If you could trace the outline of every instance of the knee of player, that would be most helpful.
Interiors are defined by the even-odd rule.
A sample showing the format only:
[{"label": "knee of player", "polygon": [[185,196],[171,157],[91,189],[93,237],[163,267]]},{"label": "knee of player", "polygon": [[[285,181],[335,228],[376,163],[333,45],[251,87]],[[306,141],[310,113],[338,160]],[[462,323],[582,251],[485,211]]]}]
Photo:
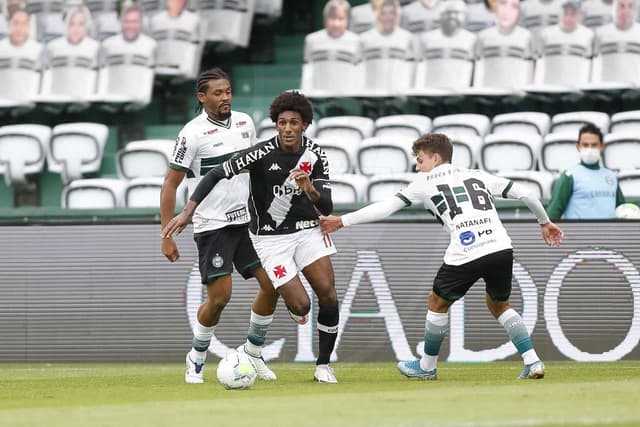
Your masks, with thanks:
[{"label": "knee of player", "polygon": [[299,316],[303,316],[309,314],[311,307],[311,301],[307,298],[306,300],[302,300],[290,302],[287,302],[288,309],[293,313]]},{"label": "knee of player", "polygon": [[222,310],[227,305],[230,300],[231,296],[230,294],[224,294],[212,295],[210,294],[207,299],[209,304],[215,306],[217,309]]}]

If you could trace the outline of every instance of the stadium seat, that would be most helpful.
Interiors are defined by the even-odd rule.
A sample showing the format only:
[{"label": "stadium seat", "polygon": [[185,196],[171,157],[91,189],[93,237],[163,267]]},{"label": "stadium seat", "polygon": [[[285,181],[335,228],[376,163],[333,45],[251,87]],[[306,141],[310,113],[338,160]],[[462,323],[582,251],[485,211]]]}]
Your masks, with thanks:
[{"label": "stadium seat", "polygon": [[315,137],[325,139],[342,139],[346,141],[351,141],[356,144],[364,139],[372,136],[374,131],[374,121],[370,118],[358,116],[337,116],[333,117],[328,117],[318,120],[315,135]]},{"label": "stadium seat", "polygon": [[466,0],[467,6],[466,13],[465,28],[469,31],[476,33],[495,25],[495,14],[489,11],[482,0]]},{"label": "stadium seat", "polygon": [[629,131],[634,132],[637,134],[640,134],[640,110],[634,110],[632,111],[627,111],[616,113],[611,116],[610,132],[625,132]]},{"label": "stadium seat", "polygon": [[418,94],[421,89],[428,88],[446,89],[451,91],[467,89],[471,86],[474,66],[476,43],[476,34],[461,29],[452,36],[445,35],[439,30],[430,31],[418,35],[417,43],[419,51],[414,88]]},{"label": "stadium seat", "polygon": [[579,153],[576,146],[577,142],[577,132],[568,132],[563,132],[546,134],[541,147],[540,162],[540,170],[556,173],[562,172],[580,161],[579,157]]},{"label": "stadium seat", "polygon": [[488,133],[490,126],[490,120],[487,116],[479,114],[452,114],[437,117],[433,119],[432,126],[432,132],[443,133],[450,137],[478,136],[483,137]]},{"label": "stadium seat", "polygon": [[611,2],[606,2],[602,0],[592,0],[586,1],[582,4],[582,16],[583,14],[582,24],[590,28],[595,29],[604,25],[612,21],[612,6]]},{"label": "stadium seat", "polygon": [[598,127],[604,135],[609,131],[609,126],[610,120],[608,114],[603,112],[587,111],[577,111],[573,112],[561,113],[552,116],[550,133],[573,133],[576,141],[578,138],[579,129],[586,124],[590,123]]},{"label": "stadium seat", "polygon": [[204,37],[206,41],[225,43],[233,46],[246,47],[249,45],[250,35],[252,26],[256,0],[230,0],[222,2],[215,0],[199,0],[198,10],[201,20],[201,24],[204,30]]},{"label": "stadium seat", "polygon": [[349,31],[360,34],[374,27],[376,22],[376,18],[374,10],[369,1],[364,4],[358,5],[351,8],[351,13],[349,23]]},{"label": "stadium seat", "polygon": [[65,1],[61,0],[26,0],[26,8],[37,24],[37,40],[46,43],[65,34],[65,28],[63,20],[63,14],[65,5]]},{"label": "stadium seat", "polygon": [[550,124],[550,117],[546,113],[538,112],[518,112],[514,113],[498,114],[493,118],[491,128],[491,133],[495,134],[500,133],[533,133],[543,136],[547,134]]},{"label": "stadium seat", "polygon": [[96,39],[101,41],[120,32],[121,28],[117,12],[119,5],[119,0],[84,0],[84,2],[91,12],[95,26],[94,33]]},{"label": "stadium seat", "polygon": [[[16,107],[30,107],[39,90],[41,81],[40,62],[29,56],[21,57],[4,57],[4,52],[0,52],[0,107],[6,109]],[[20,67],[12,66],[12,63],[20,61]],[[41,57],[43,51],[40,50],[37,56]]]},{"label": "stadium seat", "polygon": [[83,173],[94,173],[99,171],[108,134],[108,127],[102,124],[77,122],[58,125],[54,127],[51,138],[46,150],[47,156],[48,170],[61,175],[62,182],[66,184],[71,181],[81,178]]},{"label": "stadium seat", "polygon": [[366,191],[368,180],[366,176],[355,174],[332,174],[331,179],[332,199],[334,204],[349,203],[357,203],[366,202]]},{"label": "stadium seat", "polygon": [[618,132],[605,135],[604,142],[605,146],[603,154],[603,162],[606,168],[618,171],[632,169],[640,169],[640,135],[636,132],[630,132]]},{"label": "stadium seat", "polygon": [[282,14],[283,0],[256,0],[254,13],[256,15],[265,17],[269,21],[279,18]]},{"label": "stadium seat", "polygon": [[4,180],[7,187],[26,184],[27,180],[26,176],[40,173],[43,169],[45,161],[45,151],[44,147],[48,144],[51,133],[51,128],[42,125],[32,124],[24,124],[20,125],[11,125],[0,127],[0,174],[4,175]]},{"label": "stadium seat", "polygon": [[155,74],[161,76],[176,76],[189,79],[195,79],[199,71],[203,48],[203,44],[201,39],[200,20],[197,14],[185,10],[178,18],[172,19],[167,18],[168,14],[166,11],[158,11],[150,17],[149,34],[157,43],[155,64]]},{"label": "stadium seat", "polygon": [[479,59],[476,60],[473,81],[473,88],[467,91],[461,91],[461,93],[468,93],[472,95],[491,96],[501,96],[519,91],[533,82],[534,63],[532,57],[531,35],[528,31],[520,27],[516,26],[511,35],[505,38],[495,36],[498,30],[494,28],[489,28],[481,32],[478,36],[478,43]]},{"label": "stadium seat", "polygon": [[637,198],[640,197],[640,170],[636,169],[632,170],[619,171],[618,175],[618,179],[619,185],[624,196],[627,197]]},{"label": "stadium seat", "polygon": [[382,174],[411,172],[415,162],[413,160],[414,156],[411,150],[413,140],[409,138],[373,137],[362,141],[357,151],[358,169],[361,174],[368,176]]},{"label": "stadium seat", "polygon": [[[123,197],[124,207],[133,208],[160,208],[160,193],[164,179],[161,177],[138,177],[126,182]],[[177,205],[181,203],[181,192],[177,190],[176,203]]]},{"label": "stadium seat", "polygon": [[395,174],[384,174],[371,177],[367,185],[366,193],[368,202],[376,202],[395,195],[400,190],[408,186],[412,182],[416,175],[415,173],[397,173]]},{"label": "stadium seat", "polygon": [[534,170],[536,169],[539,156],[542,137],[536,134],[529,134],[505,133],[503,134],[490,134],[485,137],[480,152],[479,161],[481,168],[491,173],[506,172],[520,170]]},{"label": "stadium seat", "polygon": [[459,136],[454,136],[450,138],[453,146],[452,164],[460,168],[477,168],[478,157],[482,143],[482,138],[475,135],[461,135]]},{"label": "stadium seat", "polygon": [[122,207],[125,185],[124,181],[117,179],[95,178],[97,179],[84,179],[76,180],[70,183],[63,188],[61,199],[61,205],[63,208],[76,209],[104,209]]},{"label": "stadium seat", "polygon": [[123,179],[131,179],[141,177],[164,177],[168,166],[169,160],[175,145],[175,140],[141,140],[130,142],[122,149],[116,153],[116,165],[118,176]]},{"label": "stadium seat", "polygon": [[531,194],[538,199],[547,200],[551,198],[552,187],[555,177],[552,173],[544,171],[512,171],[508,172],[505,172],[498,174],[515,182],[516,182],[531,192]]},{"label": "stadium seat", "polygon": [[54,59],[49,63],[50,67],[45,69],[43,73],[40,94],[35,98],[38,102],[51,103],[82,103],[90,101],[95,94],[98,74],[90,58],[78,58],[72,63],[65,57],[59,57],[59,65]]},{"label": "stadium seat", "polygon": [[400,115],[395,115],[379,117],[374,123],[374,136],[395,138],[396,137],[404,139],[409,138],[416,139],[422,135],[428,133],[431,128],[431,119],[423,115],[403,114]]},{"label": "stadium seat", "polygon": [[357,172],[357,153],[360,143],[354,143],[356,142],[337,138],[321,138],[313,140],[322,148],[326,155],[328,160],[331,173],[346,174]]}]

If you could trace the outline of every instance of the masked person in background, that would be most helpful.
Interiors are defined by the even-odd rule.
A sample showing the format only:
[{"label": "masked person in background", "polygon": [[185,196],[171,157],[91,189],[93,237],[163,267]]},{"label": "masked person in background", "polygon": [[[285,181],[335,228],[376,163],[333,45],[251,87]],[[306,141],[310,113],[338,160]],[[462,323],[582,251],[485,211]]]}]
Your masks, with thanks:
[{"label": "masked person in background", "polygon": [[552,198],[547,208],[549,218],[553,221],[560,219],[611,219],[616,217],[615,212],[616,207],[626,202],[619,186],[616,174],[612,171],[600,165],[601,154],[604,149],[603,137],[600,129],[590,123],[580,128],[579,139],[576,145],[579,152],[580,162],[562,173],[554,185]]}]

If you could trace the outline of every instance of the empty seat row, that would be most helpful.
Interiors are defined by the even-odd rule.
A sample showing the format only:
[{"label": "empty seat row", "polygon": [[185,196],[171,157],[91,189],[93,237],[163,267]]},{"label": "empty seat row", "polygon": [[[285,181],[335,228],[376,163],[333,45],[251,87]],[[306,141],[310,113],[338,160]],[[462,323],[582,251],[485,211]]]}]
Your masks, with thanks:
[{"label": "empty seat row", "polygon": [[[381,117],[375,120],[360,116],[339,116],[322,118],[310,126],[306,133],[311,137],[337,139],[356,142],[375,136],[380,137],[395,136],[416,139],[421,135],[430,132],[444,133],[451,137],[468,136],[476,136],[483,137],[488,134],[512,133],[535,134],[545,137],[548,133],[573,133],[577,141],[579,129],[586,124],[592,124],[598,127],[603,134],[632,131],[640,134],[640,110],[615,113],[611,116],[604,112],[588,111],[576,111],[558,114],[551,116],[541,112],[517,112],[496,115],[493,119],[481,114],[454,114],[435,117],[433,120],[426,116],[413,114],[402,114]],[[258,139],[267,139],[276,133],[275,124],[267,117],[258,124]]]},{"label": "empty seat row", "polygon": [[45,159],[49,171],[61,175],[62,181],[66,183],[79,178],[86,173],[97,172],[100,167],[108,134],[108,129],[106,125],[95,123],[70,123],[57,125],[53,129],[47,126],[30,124],[4,126],[0,128],[0,173],[4,175],[6,185],[11,185],[25,183],[27,175],[39,173],[44,169]]},{"label": "empty seat row", "polygon": [[[160,192],[163,182],[163,178],[155,177],[146,177],[127,180],[108,178],[82,179],[71,182],[62,189],[61,204],[62,208],[77,209],[134,208],[160,208]],[[176,204],[179,208],[187,202],[187,187],[184,181],[177,190]]]}]

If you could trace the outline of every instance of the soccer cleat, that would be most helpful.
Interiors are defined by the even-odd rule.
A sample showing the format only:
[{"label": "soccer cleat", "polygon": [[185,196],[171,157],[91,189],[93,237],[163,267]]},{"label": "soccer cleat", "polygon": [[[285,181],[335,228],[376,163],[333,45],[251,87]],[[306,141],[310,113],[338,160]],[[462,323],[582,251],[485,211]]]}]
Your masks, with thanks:
[{"label": "soccer cleat", "polygon": [[322,364],[320,365],[316,365],[314,376],[314,380],[320,383],[339,383],[332,368],[327,364]]},{"label": "soccer cleat", "polygon": [[296,323],[300,325],[305,325],[308,321],[309,317],[308,314],[306,315],[301,316],[294,313],[288,309],[287,309],[290,316],[292,320]]},{"label": "soccer cleat", "polygon": [[204,382],[203,378],[203,374],[204,362],[200,363],[193,362],[190,357],[189,352],[186,357],[185,382],[189,384],[200,384]]},{"label": "soccer cleat", "polygon": [[398,370],[405,376],[409,378],[416,378],[424,380],[437,380],[437,368],[427,371],[423,370],[420,365],[420,359],[416,359],[411,361],[399,362],[397,365]]},{"label": "soccer cleat", "polygon": [[544,378],[545,374],[545,367],[542,361],[537,361],[527,365],[525,365],[521,373],[517,379],[540,379]]},{"label": "soccer cleat", "polygon": [[262,356],[256,356],[247,351],[245,345],[243,344],[237,348],[237,351],[246,354],[249,358],[254,366],[257,373],[258,378],[262,380],[269,381],[273,381],[277,379],[276,374],[272,370],[268,368]]}]

